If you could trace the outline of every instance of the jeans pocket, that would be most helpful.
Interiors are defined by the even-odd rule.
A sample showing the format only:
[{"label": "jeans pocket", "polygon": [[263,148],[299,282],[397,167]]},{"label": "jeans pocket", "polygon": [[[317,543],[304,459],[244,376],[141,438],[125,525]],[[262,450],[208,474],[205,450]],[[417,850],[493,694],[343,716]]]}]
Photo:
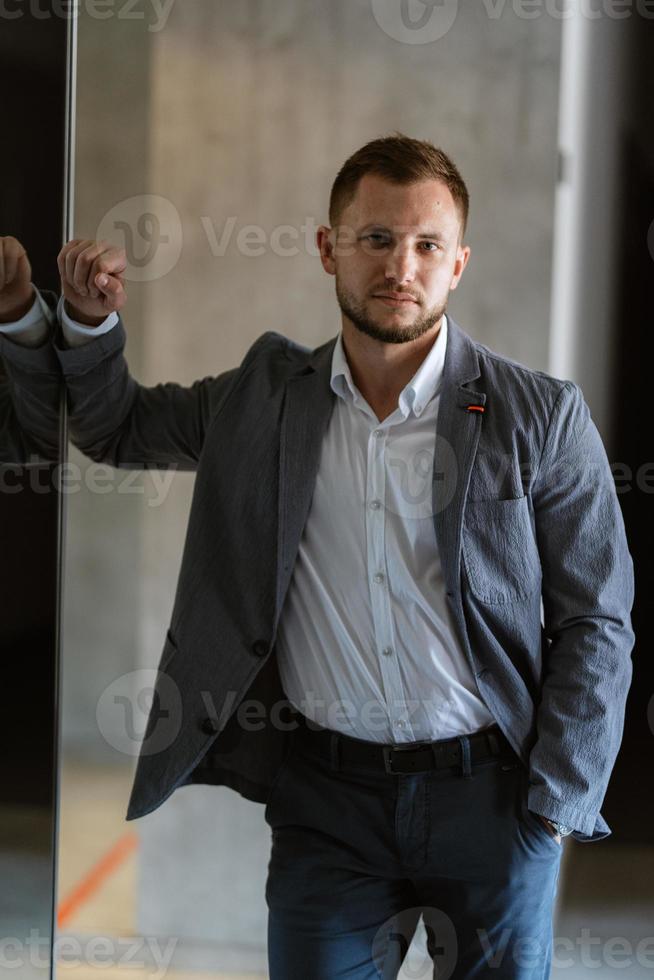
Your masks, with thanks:
[{"label": "jeans pocket", "polygon": [[554,847],[558,850],[562,850],[562,840],[546,827],[541,817],[535,812],[530,810],[528,806],[528,790],[529,786],[527,770],[523,768],[522,777],[520,784],[520,814],[523,827],[528,828],[529,832],[536,835],[541,839],[546,838],[550,845]]}]

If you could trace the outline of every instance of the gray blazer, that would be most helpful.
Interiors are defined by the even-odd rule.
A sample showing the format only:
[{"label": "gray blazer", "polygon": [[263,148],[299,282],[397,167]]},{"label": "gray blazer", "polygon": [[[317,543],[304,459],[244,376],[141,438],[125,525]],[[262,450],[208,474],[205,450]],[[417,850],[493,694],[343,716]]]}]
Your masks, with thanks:
[{"label": "gray blazer", "polygon": [[[482,698],[529,771],[528,808],[574,827],[577,840],[598,840],[612,832],[599,811],[622,738],[625,702],[631,679],[633,569],[609,463],[578,386],[508,360],[475,342],[451,318],[436,435],[452,451],[436,452],[433,479],[434,522],[451,613]],[[264,803],[286,754],[292,721],[276,667],[275,636],[314,487],[322,440],[335,398],[329,383],[334,338],[312,351],[275,332],[266,332],[250,348],[240,366],[186,387],[171,382],[145,388],[130,375],[123,354],[125,335],[121,321],[114,330],[77,349],[67,349],[58,329],[53,344],[67,383],[71,440],[89,457],[123,468],[176,468],[197,471],[179,579],[127,814],[128,821],[154,810],[180,786],[196,782],[227,785],[246,798]]]},{"label": "gray blazer", "polygon": [[[25,347],[0,331],[0,466],[37,466],[60,460],[60,423],[63,382],[60,365],[50,342],[44,342],[38,349]],[[42,290],[41,294],[54,313],[58,297],[52,291]]]}]

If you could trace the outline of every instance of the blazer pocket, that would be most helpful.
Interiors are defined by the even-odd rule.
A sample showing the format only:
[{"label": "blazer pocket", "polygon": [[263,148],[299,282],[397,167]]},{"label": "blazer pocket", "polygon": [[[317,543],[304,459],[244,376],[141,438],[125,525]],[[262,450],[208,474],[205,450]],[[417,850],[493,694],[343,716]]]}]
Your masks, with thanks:
[{"label": "blazer pocket", "polygon": [[467,499],[462,534],[462,549],[463,561],[471,592],[486,604],[505,604],[527,599],[540,589],[542,575],[537,547],[532,528],[527,496],[508,499]]}]

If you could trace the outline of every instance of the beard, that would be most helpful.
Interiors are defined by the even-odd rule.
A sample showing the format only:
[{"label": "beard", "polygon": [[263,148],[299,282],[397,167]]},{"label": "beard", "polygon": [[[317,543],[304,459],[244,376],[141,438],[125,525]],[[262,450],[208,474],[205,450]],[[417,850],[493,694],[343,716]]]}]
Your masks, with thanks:
[{"label": "beard", "polygon": [[371,315],[367,309],[365,304],[343,287],[336,275],[336,294],[338,303],[342,313],[351,321],[354,327],[362,333],[376,340],[386,343],[400,344],[415,340],[427,333],[441,319],[447,308],[447,302],[431,308],[407,326],[397,325],[385,325]]}]

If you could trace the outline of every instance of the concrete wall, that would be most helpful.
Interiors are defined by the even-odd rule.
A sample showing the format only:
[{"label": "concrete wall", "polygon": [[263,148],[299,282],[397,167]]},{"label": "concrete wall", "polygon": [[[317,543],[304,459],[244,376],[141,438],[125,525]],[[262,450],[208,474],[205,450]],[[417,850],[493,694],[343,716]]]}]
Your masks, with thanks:
[{"label": "concrete wall", "polygon": [[[82,53],[79,84],[91,86],[98,59],[122,64],[80,109],[79,132],[87,151],[78,174],[80,214],[103,212],[106,194],[115,200],[145,191],[161,196],[162,231],[169,220],[180,257],[168,272],[132,288],[125,320],[130,336],[130,363],[141,382],[172,380],[186,383],[233,366],[262,331],[273,328],[312,347],[335,335],[341,326],[332,278],[323,274],[311,234],[305,247],[302,228],[326,223],[329,188],[343,160],[367,140],[396,130],[435,141],[454,157],[470,187],[472,202],[469,236],[473,256],[450,310],[464,327],[488,345],[540,369],[547,367],[560,22],[549,18],[522,20],[508,6],[495,18],[481,5],[462,5],[449,32],[432,43],[406,43],[378,24],[379,4],[358,0],[254,0],[239,5],[200,0],[174,6],[163,30],[138,35],[139,50],[129,51],[134,25],[109,47],[103,23],[95,24],[94,56]],[[138,824],[141,835],[140,929],[209,943],[212,967],[265,963],[266,910],[263,895],[269,840],[262,809],[224,789],[187,787]],[[156,663],[171,609],[193,482],[192,474],[178,474],[160,507],[135,498],[91,500],[70,514],[69,581],[79,597],[68,611],[68,657],[84,663],[84,682],[68,690],[67,711],[82,716],[105,668]],[[122,107],[141,112],[143,93],[149,93],[148,122],[135,135],[136,147],[116,131]],[[299,230],[298,253],[287,257],[271,246],[269,235],[282,224]],[[261,255],[247,255],[237,244],[238,233],[248,224],[261,226],[266,240]],[[120,106],[109,93],[136,64],[148,66],[148,79],[135,83]],[[130,168],[116,172],[111,165],[123,151],[147,180],[141,185]],[[211,247],[211,232],[219,240],[231,218],[234,229],[223,255]],[[89,621],[87,604],[102,595],[102,621]],[[107,612],[119,610],[120,626]],[[107,152],[106,126],[113,138]]]}]

